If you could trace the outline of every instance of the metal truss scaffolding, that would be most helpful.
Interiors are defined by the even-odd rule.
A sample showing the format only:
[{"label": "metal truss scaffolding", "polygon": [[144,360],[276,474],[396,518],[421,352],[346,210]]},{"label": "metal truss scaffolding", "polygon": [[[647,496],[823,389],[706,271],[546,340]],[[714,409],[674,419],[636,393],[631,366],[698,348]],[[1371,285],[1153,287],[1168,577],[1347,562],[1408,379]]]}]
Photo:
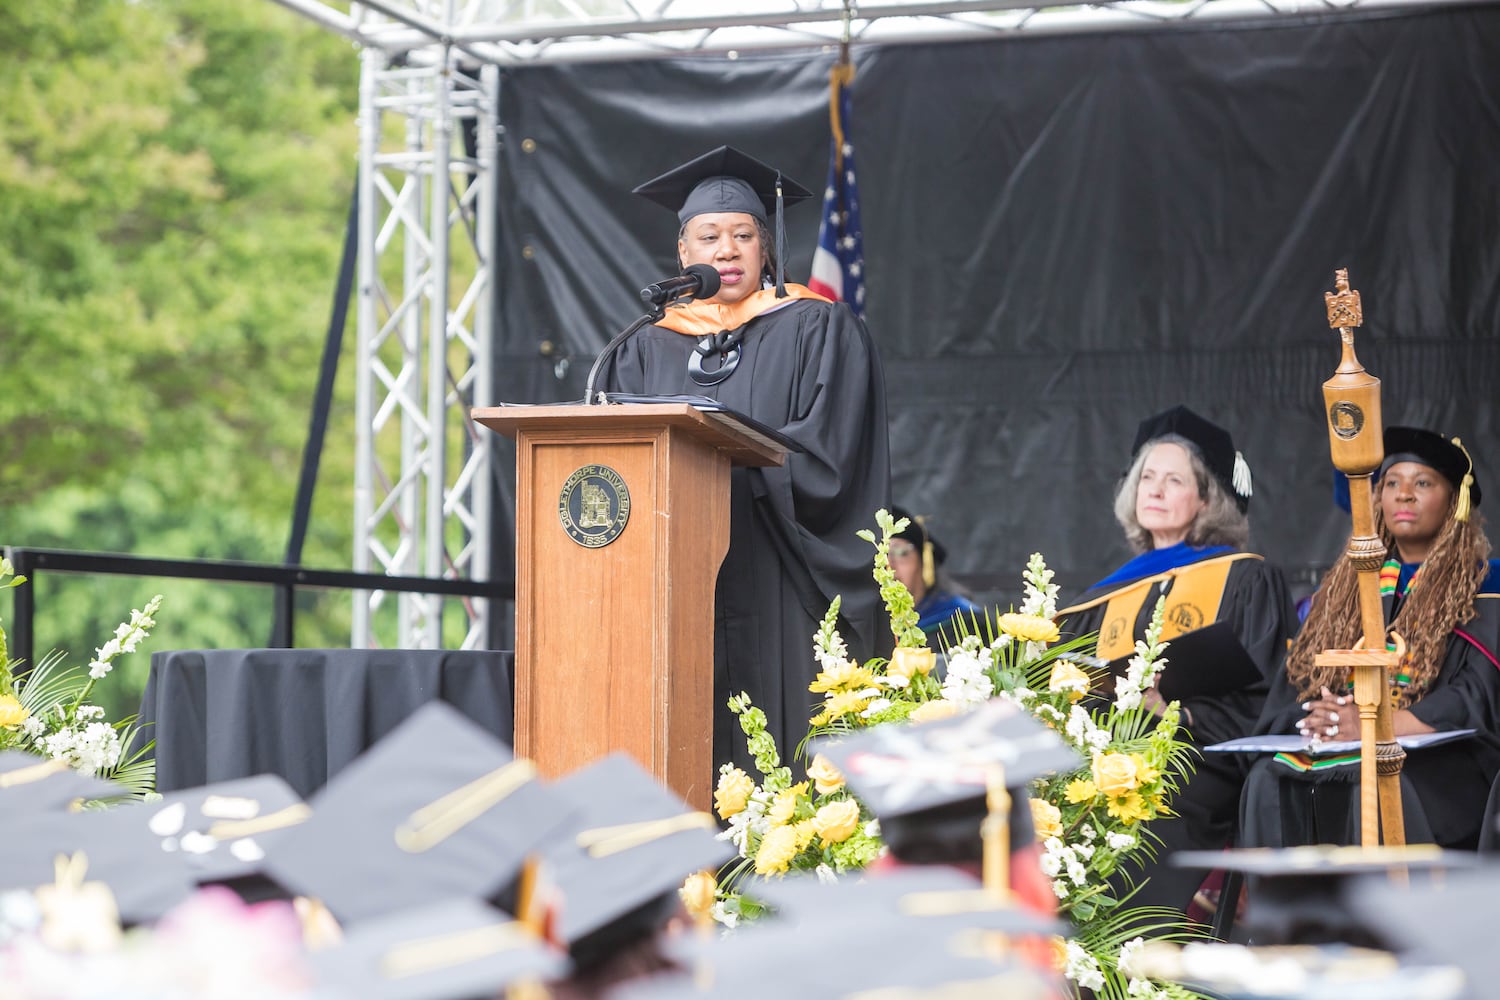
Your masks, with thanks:
[{"label": "metal truss scaffolding", "polygon": [[[360,103],[355,511],[354,570],[412,576],[488,579],[491,482],[486,449],[466,415],[490,390],[489,266],[493,258],[495,222],[486,193],[495,160],[497,68],[488,64],[474,72],[451,46],[437,45],[420,60],[410,60],[370,46],[363,50]],[[351,642],[356,647],[445,648],[443,597],[373,591],[356,594]],[[488,600],[465,603],[460,648],[483,648],[488,624]]]},{"label": "metal truss scaffolding", "polygon": [[[1419,6],[1444,0],[1127,0],[1068,6],[1039,5],[1032,0],[465,0],[272,0],[361,45],[358,367],[354,570],[401,575],[490,579],[491,456],[467,418],[470,406],[487,405],[493,352],[489,282],[495,235],[492,174],[496,160],[498,67],[711,54],[733,60],[741,51],[900,43],[1155,26],[1175,21],[1291,17],[1385,6]],[[352,645],[444,648],[444,599],[366,591],[356,596]],[[489,633],[489,601],[473,601],[464,606],[462,648],[480,648]]]}]

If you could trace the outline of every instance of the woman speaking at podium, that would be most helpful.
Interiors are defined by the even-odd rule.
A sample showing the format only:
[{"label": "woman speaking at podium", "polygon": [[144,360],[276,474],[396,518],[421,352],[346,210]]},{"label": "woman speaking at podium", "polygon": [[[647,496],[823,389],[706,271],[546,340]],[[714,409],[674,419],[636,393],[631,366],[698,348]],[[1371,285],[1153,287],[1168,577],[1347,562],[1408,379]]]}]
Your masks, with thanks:
[{"label": "woman speaking at podium", "polygon": [[721,284],[713,296],[671,304],[661,319],[624,341],[602,369],[600,385],[611,391],[641,394],[706,396],[785,435],[801,446],[779,467],[733,469],[731,487],[731,537],[715,591],[715,684],[714,761],[754,765],[725,702],[743,690],[764,713],[786,761],[806,734],[814,697],[807,688],[816,676],[812,639],[830,601],[841,595],[841,632],[854,658],[873,656],[884,629],[884,615],[870,571],[873,550],[855,532],[874,527],[875,510],[889,506],[889,453],[883,374],[873,341],[851,309],[784,280],[782,206],[809,198],[810,192],[758,160],[726,145],[690,161],[634,189],[678,214],[678,265],[706,264],[716,270]]}]

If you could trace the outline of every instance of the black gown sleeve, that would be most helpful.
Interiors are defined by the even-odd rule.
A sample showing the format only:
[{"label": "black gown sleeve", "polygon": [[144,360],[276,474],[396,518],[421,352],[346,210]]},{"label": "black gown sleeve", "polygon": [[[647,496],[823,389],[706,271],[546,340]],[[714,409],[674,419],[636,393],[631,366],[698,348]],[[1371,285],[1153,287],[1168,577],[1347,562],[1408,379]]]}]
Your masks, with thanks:
[{"label": "black gown sleeve", "polygon": [[783,373],[792,383],[792,414],[779,430],[802,446],[803,452],[789,454],[783,466],[751,470],[752,485],[763,508],[778,525],[777,534],[807,568],[820,595],[820,606],[807,609],[815,619],[820,618],[828,600],[841,594],[843,617],[855,633],[851,648],[874,651],[884,619],[870,574],[873,549],[855,533],[875,529],[874,511],[890,505],[890,469],[884,373],[868,332],[845,304],[830,304],[799,310],[797,321],[804,324],[794,370]]}]

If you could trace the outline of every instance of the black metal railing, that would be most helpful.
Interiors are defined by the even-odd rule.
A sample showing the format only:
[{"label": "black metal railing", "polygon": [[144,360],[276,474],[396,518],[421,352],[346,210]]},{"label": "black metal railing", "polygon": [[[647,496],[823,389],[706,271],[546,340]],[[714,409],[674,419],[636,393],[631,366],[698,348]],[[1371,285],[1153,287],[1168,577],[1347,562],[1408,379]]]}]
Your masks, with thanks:
[{"label": "black metal railing", "polygon": [[[460,597],[479,597],[503,601],[514,601],[514,582],[482,582],[467,580],[401,576],[314,569],[286,565],[228,561],[171,559],[12,546],[3,549],[15,572],[34,581],[44,572],[54,572],[190,579],[216,582],[261,584],[274,588],[274,622],[268,646],[272,648],[293,648],[295,631],[295,600],[298,589],[333,589],[399,592]],[[32,664],[36,605],[34,584],[13,589],[13,617],[7,628],[10,657]],[[492,646],[498,623],[491,620]]]}]

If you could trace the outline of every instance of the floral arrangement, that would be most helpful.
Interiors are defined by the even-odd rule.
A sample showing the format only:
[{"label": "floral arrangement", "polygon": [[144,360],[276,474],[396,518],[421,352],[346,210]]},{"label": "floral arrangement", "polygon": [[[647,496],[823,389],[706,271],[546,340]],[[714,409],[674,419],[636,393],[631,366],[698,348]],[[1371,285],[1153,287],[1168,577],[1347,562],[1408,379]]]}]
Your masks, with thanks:
[{"label": "floral arrangement", "polygon": [[[879,534],[860,532],[875,547],[874,568],[896,643],[891,659],[852,660],[836,628],[839,600],[833,601],[812,643],[820,671],[810,689],[824,698],[810,721],[808,739],[892,722],[933,720],[957,715],[997,696],[1011,701],[1060,734],[1088,763],[1075,772],[1038,780],[1030,790],[1033,824],[1043,847],[1041,866],[1075,934],[1058,946],[1059,966],[1077,990],[1106,998],[1177,998],[1197,996],[1181,987],[1132,975],[1131,956],[1141,949],[1144,934],[1177,939],[1191,937],[1175,911],[1128,907],[1129,893],[1115,895],[1108,880],[1127,861],[1149,857],[1156,847],[1148,821],[1169,814],[1171,798],[1188,764],[1187,744],[1176,737],[1179,709],[1173,702],[1157,717],[1142,699],[1164,665],[1160,602],[1147,635],[1108,697],[1100,683],[1107,669],[1093,655],[1097,637],[1083,636],[1062,643],[1054,620],[1058,588],[1040,553],[1032,555],[1024,573],[1025,598],[1019,611],[975,617],[946,652],[946,666],[939,677],[937,658],[919,627],[912,597],[895,577],[888,560],[889,542],[908,522],[877,512]],[[729,702],[749,742],[761,780],[727,763],[720,770],[714,805],[740,855],[723,876],[711,910],[714,918],[730,926],[758,915],[758,907],[737,888],[744,876],[811,870],[826,880],[866,866],[883,852],[878,822],[844,786],[842,775],[820,755],[807,764],[802,782],[782,761],[761,712],[742,694]]]},{"label": "floral arrangement", "polygon": [[[154,789],[155,765],[150,753],[155,741],[140,741],[134,716],[111,724],[105,717],[104,709],[87,701],[97,683],[109,674],[117,657],[134,651],[152,628],[163,597],[156,595],[143,609],[133,610],[129,620],[118,626],[113,636],[99,649],[86,667],[64,666],[64,655],[54,650],[29,670],[17,676],[21,662],[9,658],[4,630],[0,627],[0,749],[20,750],[51,759],[60,759],[82,774],[109,779],[120,785],[125,795],[142,796]],[[0,589],[24,584],[26,577],[17,577],[9,561],[0,557]]]}]

